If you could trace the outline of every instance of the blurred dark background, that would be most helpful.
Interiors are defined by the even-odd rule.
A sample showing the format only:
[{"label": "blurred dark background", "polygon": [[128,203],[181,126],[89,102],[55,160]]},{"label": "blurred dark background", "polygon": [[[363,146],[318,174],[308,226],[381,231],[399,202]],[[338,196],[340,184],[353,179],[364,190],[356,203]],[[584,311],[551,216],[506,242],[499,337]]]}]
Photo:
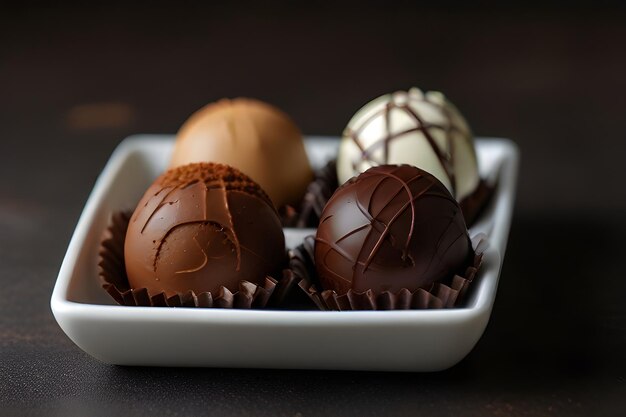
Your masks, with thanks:
[{"label": "blurred dark background", "polygon": [[[140,132],[175,132],[188,115],[200,106],[222,97],[251,96],[270,101],[291,114],[305,133],[339,135],[353,113],[369,100],[384,93],[413,86],[444,91],[465,114],[477,135],[507,136],[518,142],[525,158],[532,158],[533,165],[524,164],[518,206],[520,210],[540,211],[547,206],[567,210],[574,206],[588,210],[626,209],[626,192],[621,192],[626,166],[622,161],[626,151],[626,8],[619,3],[605,2],[590,8],[563,2],[534,7],[521,2],[510,8],[484,3],[475,8],[464,7],[462,2],[444,2],[435,7],[413,2],[371,2],[326,3],[320,8],[286,1],[227,4],[146,2],[133,6],[118,4],[15,7],[0,14],[0,137],[6,152],[22,160],[33,153],[63,151],[61,158],[74,165],[88,146],[110,150],[127,135]],[[28,155],[15,151],[26,142],[30,143]],[[58,156],[47,161],[46,169],[54,169]],[[104,159],[90,160],[89,165],[103,165]],[[593,159],[604,162],[590,171]],[[5,163],[1,174],[9,174]],[[602,192],[603,186],[616,192]]]},{"label": "blurred dark background", "polygon": [[[626,318],[624,273],[626,193],[626,5],[622,2],[514,2],[506,7],[496,2],[392,2],[230,2],[158,2],[120,3],[7,4],[0,9],[0,371],[0,404],[11,414],[103,414],[112,410],[136,416],[165,409],[167,414],[193,414],[210,406],[226,414],[252,415],[415,414],[419,409],[431,415],[620,415],[626,407]],[[413,86],[442,91],[463,111],[477,136],[509,137],[521,148],[522,162],[514,222],[494,313],[485,335],[467,359],[450,371],[433,375],[269,371],[126,369],[106,366],[85,355],[62,334],[48,308],[49,297],[71,233],[96,178],[118,142],[133,133],[174,133],[192,111],[221,97],[250,96],[268,101],[287,111],[307,134],[339,135],[352,114],[367,101],[381,94]]]}]

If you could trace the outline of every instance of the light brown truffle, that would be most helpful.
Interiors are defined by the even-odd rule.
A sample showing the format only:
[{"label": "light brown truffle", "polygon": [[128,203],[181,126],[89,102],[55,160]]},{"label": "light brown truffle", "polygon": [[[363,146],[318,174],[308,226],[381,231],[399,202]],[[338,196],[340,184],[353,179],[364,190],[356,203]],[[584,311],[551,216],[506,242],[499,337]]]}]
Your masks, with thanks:
[{"label": "light brown truffle", "polygon": [[224,99],[206,106],[194,113],[183,125],[178,133],[170,167],[175,167],[194,162],[213,162],[227,164],[237,168],[257,182],[267,193],[276,207],[299,203],[308,185],[313,180],[313,174],[305,151],[301,133],[297,126],[285,113],[271,105],[254,99],[237,98],[235,99]]}]

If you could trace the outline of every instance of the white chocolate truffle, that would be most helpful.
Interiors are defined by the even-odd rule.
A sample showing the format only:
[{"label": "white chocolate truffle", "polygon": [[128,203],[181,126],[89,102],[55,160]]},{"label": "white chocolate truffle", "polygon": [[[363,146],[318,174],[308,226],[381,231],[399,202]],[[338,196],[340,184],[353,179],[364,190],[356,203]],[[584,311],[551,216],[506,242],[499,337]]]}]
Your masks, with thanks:
[{"label": "white chocolate truffle", "polygon": [[337,159],[337,171],[340,184],[373,166],[387,164],[409,164],[429,172],[441,181],[459,202],[474,192],[480,181],[473,137],[467,122],[455,107],[440,92],[429,92],[425,94],[417,88],[413,88],[406,92],[402,91],[384,95],[368,103],[355,114],[344,131]]}]

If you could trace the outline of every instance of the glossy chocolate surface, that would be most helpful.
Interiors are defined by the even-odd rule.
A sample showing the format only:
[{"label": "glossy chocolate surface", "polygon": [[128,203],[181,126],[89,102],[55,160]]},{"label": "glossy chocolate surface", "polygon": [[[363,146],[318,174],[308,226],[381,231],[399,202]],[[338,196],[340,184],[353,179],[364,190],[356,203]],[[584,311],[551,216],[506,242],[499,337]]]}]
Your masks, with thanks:
[{"label": "glossy chocolate surface", "polygon": [[266,276],[278,272],[284,260],[284,237],[276,211],[266,194],[249,178],[234,168],[220,164],[198,163],[187,165],[167,171],[153,183],[139,203],[130,221],[125,242],[125,260],[130,286],[134,288],[147,288],[151,294],[165,292],[168,296],[191,290],[197,293],[218,291],[221,286],[234,291],[241,279],[260,284]]},{"label": "glossy chocolate surface", "polygon": [[426,172],[408,165],[385,165],[372,168],[340,187],[329,201],[322,215],[315,242],[315,259],[321,284],[325,290],[334,290],[340,295],[351,289],[360,292],[370,289],[377,293],[385,291],[396,292],[404,288],[414,291],[420,288],[428,288],[432,283],[448,279],[468,266],[473,252],[462,213],[458,204],[441,182]]}]

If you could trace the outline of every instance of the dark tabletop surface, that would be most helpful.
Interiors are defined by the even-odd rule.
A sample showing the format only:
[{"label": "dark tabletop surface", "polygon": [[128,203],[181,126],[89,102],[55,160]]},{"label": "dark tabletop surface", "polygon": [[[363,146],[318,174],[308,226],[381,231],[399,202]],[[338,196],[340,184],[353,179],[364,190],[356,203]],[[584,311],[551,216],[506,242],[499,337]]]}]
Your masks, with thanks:
[{"label": "dark tabletop surface", "polygon": [[[179,5],[175,10],[154,2],[132,7],[109,4],[88,9],[77,3],[56,8],[24,7],[0,10],[0,415],[200,415],[325,416],[339,415],[526,416],[626,416],[626,277],[625,260],[626,163],[626,9],[611,1],[593,9],[559,7],[494,9],[481,4],[479,11],[446,2],[446,8],[419,7],[409,2],[394,2],[381,11],[359,1],[343,8],[331,1],[320,9],[298,7],[289,2],[231,7]],[[444,91],[462,110],[478,135],[512,137],[522,150],[522,167],[511,235],[492,318],[480,342],[464,361],[447,371],[430,374],[267,370],[126,368],[102,364],[77,348],[58,327],[49,308],[50,295],[73,229],[96,178],[116,145],[133,133],[173,133],[193,110],[220,97],[247,95],[270,101],[290,113],[306,133],[338,135],[356,108],[380,94],[414,85]]]}]

